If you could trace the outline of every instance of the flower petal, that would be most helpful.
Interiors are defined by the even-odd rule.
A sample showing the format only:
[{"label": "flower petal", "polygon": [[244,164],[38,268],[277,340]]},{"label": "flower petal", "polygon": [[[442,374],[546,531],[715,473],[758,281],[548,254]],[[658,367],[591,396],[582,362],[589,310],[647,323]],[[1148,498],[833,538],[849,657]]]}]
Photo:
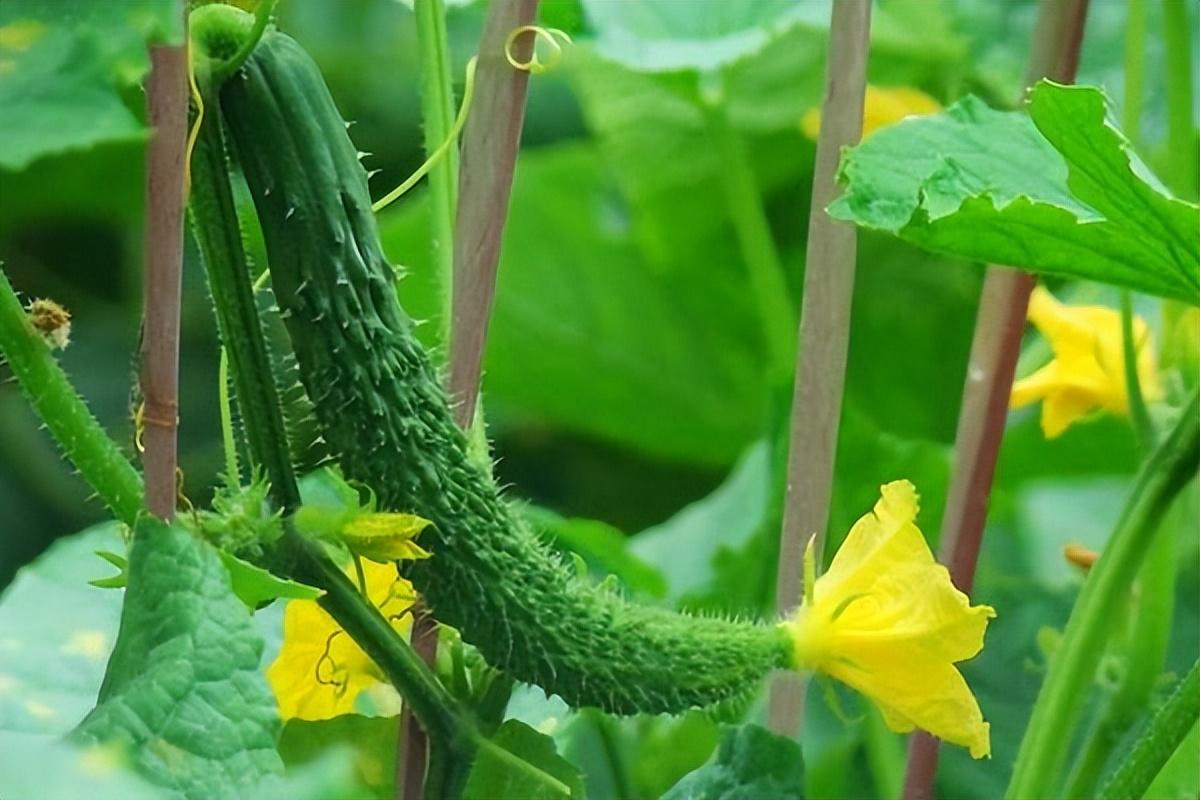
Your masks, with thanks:
[{"label": "flower petal", "polygon": [[831,664],[826,672],[872,699],[880,708],[889,727],[896,732],[907,732],[919,728],[949,742],[969,748],[972,758],[990,756],[990,726],[983,719],[982,713],[968,685],[953,665],[917,650],[899,649],[885,645],[874,645],[874,652],[862,651],[857,654],[862,661],[841,661]]},{"label": "flower petal", "polygon": [[[316,721],[354,712],[357,698],[362,691],[378,683],[381,677],[378,669],[372,660],[317,602],[310,600],[292,600],[285,606],[283,643],[278,655],[267,670],[267,677],[278,702],[282,719],[297,718]],[[399,578],[393,564],[377,564],[367,560],[362,564],[368,598],[389,619],[396,630],[405,632],[411,627],[411,616],[407,612],[415,598],[415,591],[407,580]]]},{"label": "flower petal", "polygon": [[903,565],[878,578],[869,593],[849,603],[832,622],[831,645],[840,655],[854,652],[862,644],[911,648],[950,663],[972,658],[981,650],[988,620],[995,617],[995,610],[985,605],[971,606],[969,598],[953,586],[948,572],[944,566],[932,563]]},{"label": "flower petal", "polygon": [[856,522],[839,549],[828,570],[818,581],[814,588],[817,604],[828,602],[837,605],[852,595],[867,592],[878,576],[897,566],[912,563],[932,564],[935,560],[914,521],[918,511],[918,499],[915,488],[909,481],[901,480],[881,486],[881,498],[870,512]]}]

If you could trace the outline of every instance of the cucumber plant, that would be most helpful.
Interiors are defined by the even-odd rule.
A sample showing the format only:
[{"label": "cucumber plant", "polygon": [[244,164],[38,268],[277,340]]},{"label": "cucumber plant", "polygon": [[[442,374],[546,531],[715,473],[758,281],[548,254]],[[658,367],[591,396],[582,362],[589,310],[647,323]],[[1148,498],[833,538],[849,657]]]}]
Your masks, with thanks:
[{"label": "cucumber plant", "polygon": [[221,111],[255,203],[268,252],[274,293],[284,316],[301,373],[327,441],[347,475],[372,487],[385,507],[413,512],[433,522],[423,541],[435,556],[411,568],[411,578],[441,620],[455,627],[497,667],[577,704],[623,713],[679,711],[735,698],[754,688],[768,671],[789,666],[792,645],[778,626],[691,616],[639,605],[583,579],[535,535],[505,499],[489,474],[472,460],[434,368],[395,296],[395,273],[380,246],[363,167],[317,66],[293,39],[271,30],[220,93]]}]

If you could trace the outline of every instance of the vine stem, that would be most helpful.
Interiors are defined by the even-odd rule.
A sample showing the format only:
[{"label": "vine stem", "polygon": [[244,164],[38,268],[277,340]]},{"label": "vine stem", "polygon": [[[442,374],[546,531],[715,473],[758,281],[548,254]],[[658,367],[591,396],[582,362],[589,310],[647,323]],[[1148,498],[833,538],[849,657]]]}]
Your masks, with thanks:
[{"label": "vine stem", "polygon": [[1053,797],[1057,776],[1072,738],[1071,734],[1094,676],[1111,625],[1127,595],[1162,518],[1177,494],[1193,479],[1200,464],[1200,392],[1196,392],[1184,406],[1176,426],[1145,462],[1114,531],[1084,584],[1036,700],[1021,746],[1006,797],[1010,800]]},{"label": "vine stem", "polygon": [[[459,196],[454,241],[449,393],[456,403],[455,418],[460,427],[470,429],[475,415],[489,317],[494,297],[498,261],[522,127],[529,73],[510,66],[504,49],[511,30],[533,23],[539,0],[495,0],[488,9],[480,42],[476,81],[476,96],[463,136],[458,190]],[[511,53],[519,61],[527,61],[534,47],[533,34],[517,37]]]},{"label": "vine stem", "polygon": [[[177,493],[177,446],[179,343],[186,158],[188,110],[188,51],[186,45],[155,44],[150,47],[150,70],[146,86],[147,120],[153,131],[146,150],[144,269],[144,326],[141,347],[142,420],[145,425],[143,461],[147,510],[167,520],[174,515]],[[176,3],[178,13],[184,16],[184,43],[187,37],[187,22],[182,3]]]},{"label": "vine stem", "polygon": [[49,346],[31,324],[27,314],[4,272],[0,270],[0,350],[23,392],[68,459],[116,517],[130,527],[144,508],[144,491],[141,476],[91,413],[54,357]]},{"label": "vine stem", "polygon": [[1175,190],[1190,198],[1195,196],[1200,171],[1196,149],[1194,119],[1194,73],[1190,24],[1187,4],[1182,0],[1163,0],[1163,36],[1166,60],[1167,115],[1169,166],[1166,174],[1172,178]]},{"label": "vine stem", "polygon": [[771,232],[760,192],[742,139],[730,122],[718,98],[702,103],[707,125],[722,162],[721,175],[728,209],[757,302],[764,347],[768,356],[768,378],[771,384],[786,380],[793,360],[792,351],[796,327],[783,266]]},{"label": "vine stem", "polygon": [[[986,270],[968,364],[955,441],[955,468],[951,478],[940,536],[939,558],[948,568],[955,586],[970,595],[982,542],[988,505],[1028,309],[1028,301],[1037,280],[1028,274],[993,265]],[[1048,76],[1062,83],[1072,83],[1077,69],[1089,0],[1042,0],[1026,75],[1026,86]],[[903,797],[907,800],[931,799],[938,757],[938,739],[919,731],[910,737]]]},{"label": "vine stem", "polygon": [[[856,143],[861,136],[869,40],[871,5],[869,0],[842,0],[833,4],[821,127],[817,142],[806,256],[806,267],[793,398],[785,499],[778,564],[776,610],[782,616],[799,604],[803,592],[801,574],[805,550],[812,539],[817,562],[821,562],[829,509],[848,348],[857,241],[855,226],[834,220],[824,211],[837,195],[836,173],[842,148]],[[793,735],[802,723],[804,683],[794,675],[783,673],[772,682],[768,712],[769,727],[777,733]]]},{"label": "vine stem", "polygon": [[227,152],[215,90],[204,87],[209,109],[197,138],[192,161],[193,189],[190,211],[215,310],[223,351],[232,370],[237,399],[252,465],[262,467],[270,483],[273,498],[286,513],[292,513],[301,502],[290,457],[286,425],[250,277],[250,272],[228,173]]},{"label": "vine stem", "polygon": [[[452,74],[443,0],[414,0],[418,52],[421,65],[420,73],[425,155],[431,159],[450,134],[454,125],[455,113]],[[440,325],[442,343],[448,342],[452,315],[455,223],[459,174],[458,148],[451,146],[443,158],[429,171],[429,189],[431,205],[431,241],[442,301]]]},{"label": "vine stem", "polygon": [[1200,718],[1200,661],[1196,661],[1167,700],[1157,711],[1146,729],[1130,749],[1129,754],[1099,793],[1100,800],[1124,800],[1143,797],[1155,778]]}]

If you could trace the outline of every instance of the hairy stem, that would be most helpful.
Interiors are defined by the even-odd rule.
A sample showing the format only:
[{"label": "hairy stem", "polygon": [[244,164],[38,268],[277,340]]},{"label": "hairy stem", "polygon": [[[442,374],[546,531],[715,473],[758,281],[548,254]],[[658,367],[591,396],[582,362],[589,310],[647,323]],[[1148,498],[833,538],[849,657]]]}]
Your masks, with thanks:
[{"label": "hairy stem", "polygon": [[221,340],[232,368],[236,394],[252,463],[263,469],[270,483],[273,499],[289,514],[299,506],[300,498],[288,448],[287,432],[265,338],[255,299],[231,186],[223,131],[215,92],[209,92],[209,108],[193,153],[191,214],[214,305]]},{"label": "hairy stem", "polygon": [[[861,136],[871,13],[870,0],[844,0],[833,5],[821,127],[817,144],[806,256],[806,270],[793,398],[784,512],[780,539],[776,608],[781,615],[791,611],[802,599],[801,570],[805,549],[812,538],[817,562],[821,562],[829,509],[848,348],[857,241],[855,226],[833,220],[824,211],[837,194],[836,172],[842,148],[856,143]],[[803,685],[793,677],[772,683],[769,710],[769,726],[778,733],[793,734],[800,724],[803,711]]]},{"label": "hairy stem", "polygon": [[151,45],[150,52],[151,67],[146,86],[146,115],[153,132],[146,151],[143,331],[141,353],[142,420],[145,425],[143,463],[145,474],[146,505],[150,512],[166,520],[174,515],[177,492],[177,448],[179,341],[182,265],[188,101],[188,51],[184,45]]},{"label": "hairy stem", "polygon": [[1197,661],[1164,704],[1160,707],[1125,759],[1098,795],[1101,800],[1124,800],[1143,797],[1157,775],[1200,718],[1200,661]]},{"label": "hairy stem", "polygon": [[4,273],[0,270],[0,350],[30,403],[70,461],[103,502],[121,522],[132,526],[144,508],[144,496],[141,476],[91,413],[54,357],[48,344],[30,323],[26,313]]},{"label": "hairy stem", "polygon": [[1200,392],[1188,401],[1177,424],[1143,466],[1118,523],[1099,560],[1094,565],[1074,607],[1035,704],[1017,758],[1006,797],[1010,800],[1051,797],[1054,793],[1061,765],[1072,738],[1071,734],[1104,648],[1111,622],[1128,593],[1163,516],[1178,493],[1193,478],[1200,463]]},{"label": "hairy stem", "polygon": [[[487,328],[494,296],[499,254],[522,127],[529,72],[515,69],[506,60],[505,45],[509,33],[519,26],[531,24],[535,18],[538,0],[495,0],[489,8],[480,42],[477,72],[477,96],[463,135],[459,181],[459,201],[454,235],[452,316],[450,339],[450,395],[457,403],[454,417],[461,428],[470,428],[475,414]],[[514,43],[513,56],[526,61],[533,49],[533,35],[524,35]]]},{"label": "hairy stem", "polygon": [[[981,546],[990,496],[1031,292],[1036,282],[1032,276],[999,266],[989,266],[984,279],[955,438],[955,468],[950,481],[940,537],[939,558],[948,568],[955,586],[970,594]],[[1074,81],[1087,14],[1089,0],[1042,0],[1026,75],[1027,86],[1046,76],[1066,84]],[[904,791],[904,800],[927,800],[932,797],[938,757],[938,740],[919,730],[910,739]]]}]

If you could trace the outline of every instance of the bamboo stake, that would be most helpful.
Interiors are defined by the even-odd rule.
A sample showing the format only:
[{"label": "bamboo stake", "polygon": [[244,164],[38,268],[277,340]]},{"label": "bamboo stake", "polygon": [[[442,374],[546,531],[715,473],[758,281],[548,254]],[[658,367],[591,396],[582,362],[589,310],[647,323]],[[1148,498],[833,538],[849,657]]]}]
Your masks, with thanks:
[{"label": "bamboo stake", "polygon": [[174,515],[177,492],[178,381],[185,159],[188,113],[187,47],[182,45],[153,45],[150,49],[151,66],[146,86],[147,119],[153,131],[146,152],[144,259],[144,327],[141,345],[141,387],[143,398],[141,420],[145,427],[143,461],[148,511],[166,520]]},{"label": "bamboo stake", "polygon": [[[861,135],[870,25],[870,0],[840,0],[833,5],[821,127],[817,143],[806,258],[806,269],[791,420],[786,495],[780,542],[776,603],[778,613],[786,614],[798,604],[803,593],[802,566],[804,552],[811,538],[819,565],[828,518],[847,357],[856,253],[856,231],[853,225],[833,220],[824,210],[837,195],[836,172],[842,148],[856,143]],[[804,681],[793,673],[781,673],[770,687],[769,726],[778,733],[789,735],[796,733],[803,718]]]},{"label": "bamboo stake", "polygon": [[[997,458],[1003,433],[1030,295],[1037,281],[1033,276],[994,264],[987,269],[969,360],[956,437],[955,468],[948,491],[939,547],[939,559],[948,566],[953,582],[962,591],[970,595],[980,549]],[[1026,77],[1027,86],[1046,76],[1065,84],[1075,80],[1089,0],[1043,0]],[[933,797],[933,783],[938,757],[938,739],[919,731],[910,738],[904,793],[905,800],[928,800]]]},{"label": "bamboo stake", "polygon": [[[499,253],[523,122],[529,73],[509,65],[504,48],[511,31],[533,23],[539,0],[496,0],[489,9],[481,38],[476,76],[476,97],[463,136],[459,180],[459,201],[454,240],[453,313],[450,341],[450,396],[457,402],[455,418],[462,429],[470,428],[475,412],[488,322],[494,296]],[[512,46],[513,56],[522,62],[529,58],[535,41],[532,32],[518,37]]]}]

